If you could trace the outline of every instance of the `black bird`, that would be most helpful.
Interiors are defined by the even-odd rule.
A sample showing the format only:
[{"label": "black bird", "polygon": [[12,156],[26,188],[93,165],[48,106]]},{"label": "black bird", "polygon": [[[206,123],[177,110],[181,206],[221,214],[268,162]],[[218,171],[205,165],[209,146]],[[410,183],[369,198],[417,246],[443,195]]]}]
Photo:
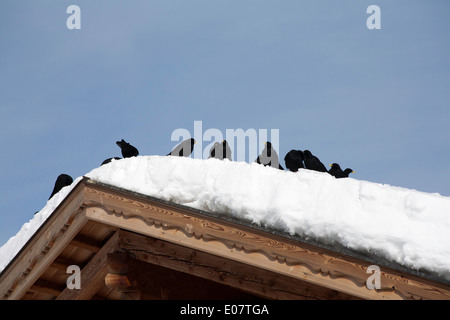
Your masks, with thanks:
[{"label": "black bird", "polygon": [[308,150],[303,150],[305,168],[308,169],[317,171],[322,172],[328,172],[328,171],[323,163],[315,156]]},{"label": "black bird", "polygon": [[217,150],[220,145],[220,143],[219,142],[215,142],[213,146],[211,148],[209,154],[209,158],[215,158],[216,156],[216,152],[219,150]]},{"label": "black bird", "polygon": [[190,156],[194,148],[195,140],[192,138],[183,141],[174,148],[167,156],[177,156],[186,157]]},{"label": "black bird", "polygon": [[343,172],[339,164],[335,163],[334,163],[330,165],[331,167],[328,173],[333,176],[336,177],[342,174]]},{"label": "black bird", "polygon": [[271,166],[275,168],[279,168],[280,170],[284,170],[284,169],[279,162],[278,154],[277,153],[272,147],[272,146],[271,142],[267,141],[264,148],[261,153],[257,158],[255,161],[256,162],[265,166]]},{"label": "black bird", "polygon": [[304,168],[303,159],[303,151],[299,150],[290,150],[285,156],[284,158],[285,164],[288,169],[293,172],[297,172],[299,168]]},{"label": "black bird", "polygon": [[66,174],[60,174],[55,182],[54,188],[49,198],[49,200],[64,187],[67,186],[71,185],[73,182],[73,181],[72,177]]},{"label": "black bird", "polygon": [[231,161],[232,161],[231,148],[229,146],[227,141],[225,140],[223,140],[221,144],[222,150],[222,155],[221,153],[222,159],[226,159],[225,158]]},{"label": "black bird", "polygon": [[219,144],[218,142],[214,143],[214,144],[210,151],[210,157],[208,158],[216,158],[222,160],[226,158],[227,159],[231,161],[232,161],[231,150],[226,140],[224,140]]},{"label": "black bird", "polygon": [[137,156],[139,155],[138,149],[122,139],[121,141],[117,141],[116,144],[121,148],[121,152],[123,157],[126,158]]},{"label": "black bird", "polygon": [[118,157],[111,157],[113,158],[109,158],[103,161],[101,165],[103,165],[109,163],[114,159],[115,160],[119,160],[122,158]]},{"label": "black bird", "polygon": [[335,163],[334,163],[330,165],[331,167],[332,168],[328,171],[329,173],[330,174],[336,178],[344,178],[348,177],[350,173],[354,173],[354,171],[352,169],[348,168],[346,168],[343,172],[339,164]]},{"label": "black bird", "polygon": [[354,171],[350,168],[346,168],[343,172],[343,177],[346,178],[344,177],[349,177],[350,172],[351,173],[355,173],[355,171]]}]

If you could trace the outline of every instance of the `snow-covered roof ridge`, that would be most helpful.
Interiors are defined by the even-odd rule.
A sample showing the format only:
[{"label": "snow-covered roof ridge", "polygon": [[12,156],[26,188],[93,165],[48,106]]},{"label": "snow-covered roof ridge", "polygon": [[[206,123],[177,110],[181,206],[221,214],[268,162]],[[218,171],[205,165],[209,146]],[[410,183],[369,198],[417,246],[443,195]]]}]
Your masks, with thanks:
[{"label": "snow-covered roof ridge", "polygon": [[215,159],[202,160],[189,158],[149,156],[120,160],[94,170],[86,175],[93,180],[202,210],[230,216],[293,235],[311,238],[329,244],[335,243],[357,251],[375,253],[381,257],[415,270],[425,269],[450,279],[450,197],[348,178],[336,179],[328,174],[303,169],[296,173],[279,170],[254,163],[223,161]]},{"label": "snow-covered roof ridge", "polygon": [[[205,160],[180,157],[150,156],[140,156],[113,161],[87,173],[86,177],[98,182],[201,210],[216,213],[221,216],[248,222],[272,230],[346,248],[366,254],[372,253],[382,258],[414,270],[425,270],[450,281],[450,197],[348,178],[336,179],[328,174],[303,169],[296,173],[276,169],[252,163],[212,159]],[[79,177],[72,186],[64,188],[33,220],[41,219],[53,211],[56,204],[64,198],[77,182]],[[0,249],[0,270],[5,249],[9,242]]]}]

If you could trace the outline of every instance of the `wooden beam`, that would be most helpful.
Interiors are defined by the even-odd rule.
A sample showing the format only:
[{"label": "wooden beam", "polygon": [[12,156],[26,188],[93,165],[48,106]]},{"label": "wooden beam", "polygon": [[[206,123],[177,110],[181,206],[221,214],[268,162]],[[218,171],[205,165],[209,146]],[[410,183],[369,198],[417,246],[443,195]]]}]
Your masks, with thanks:
[{"label": "wooden beam", "polygon": [[[100,287],[104,286],[104,278],[108,272],[106,264],[106,254],[117,250],[118,243],[101,249],[80,238],[74,238],[88,221],[100,222],[114,229],[119,228],[137,233],[141,238],[132,239],[142,244],[140,252],[121,237],[121,249],[133,252],[140,261],[163,267],[169,267],[187,274],[193,272],[196,276],[245,290],[239,283],[243,278],[251,293],[266,297],[275,297],[265,291],[273,283],[272,288],[289,288],[287,295],[280,291],[276,297],[288,296],[319,297],[331,298],[331,292],[338,292],[340,296],[355,296],[368,299],[450,299],[450,288],[448,284],[381,266],[381,290],[369,290],[365,284],[368,277],[367,268],[371,263],[367,261],[270,233],[237,223],[222,220],[189,208],[162,202],[154,199],[83,180],[70,193],[0,275],[0,299],[21,299],[34,283],[36,288],[55,294],[58,289],[42,282],[41,278],[49,266],[63,268],[64,264],[57,260],[63,250],[71,243],[93,251],[95,255],[82,270],[82,290],[69,293],[66,288],[57,298],[65,299],[88,299],[93,297]],[[171,289],[162,286],[155,288],[155,296],[172,297]],[[289,287],[289,283],[303,283],[309,289],[300,293]],[[253,279],[248,277],[256,270],[256,282],[251,286]],[[162,242],[147,243],[145,239],[153,239]]]},{"label": "wooden beam", "polygon": [[51,296],[56,297],[60,294],[63,289],[60,285],[47,281],[38,279],[29,290],[33,290],[47,294]]},{"label": "wooden beam", "polygon": [[[87,215],[89,219],[111,225],[121,227],[128,230],[189,247],[195,249],[292,277],[348,294],[365,298],[398,298],[397,294],[388,296],[364,288],[367,277],[364,267],[352,264],[337,258],[335,254],[331,255],[321,249],[306,246],[302,247],[279,237],[246,227],[234,225],[224,221],[192,213],[187,210],[177,210],[171,209],[166,206],[158,207],[153,203],[135,203],[134,198],[133,200],[106,195],[97,199],[103,203],[102,207],[87,207]],[[110,211],[105,209],[105,198],[114,199]],[[98,195],[98,190],[93,195],[88,188],[86,192],[89,196]],[[134,205],[139,207],[138,212]]]},{"label": "wooden beam", "polygon": [[123,275],[115,274],[108,273],[105,277],[105,283],[107,287],[114,289],[118,289],[132,287],[132,281],[127,275]]},{"label": "wooden beam", "polygon": [[130,253],[129,266],[129,273],[127,276],[134,280],[138,283],[141,294],[143,300],[187,300],[208,300],[212,299],[217,300],[244,300],[255,299],[255,296],[243,291],[224,285],[221,283],[198,277],[190,273],[182,272],[162,266],[145,262],[145,261],[130,257],[134,255]]},{"label": "wooden beam", "polygon": [[85,239],[76,237],[68,244],[76,247],[79,248],[92,252],[96,253],[101,249],[101,245],[98,243],[89,239]]},{"label": "wooden beam", "polygon": [[93,184],[86,187],[86,196],[89,206],[86,212],[88,218],[100,222],[152,237],[198,250],[301,280],[330,289],[367,299],[450,299],[450,286],[439,282],[381,266],[381,289],[371,290],[365,286],[369,275],[366,270],[373,263],[326,249],[303,243],[257,229],[205,215],[186,207],[176,206],[98,185]]},{"label": "wooden beam", "polygon": [[[99,222],[120,226],[125,229],[208,253],[287,276],[355,296],[374,299],[381,298],[399,299],[399,295],[387,295],[382,291],[380,295],[376,291],[365,289],[365,282],[368,277],[363,266],[355,265],[315,248],[302,247],[282,242],[271,235],[263,235],[258,231],[254,233],[245,229],[238,229],[206,220],[201,220],[183,213],[171,211],[169,221],[146,223],[150,218],[142,208],[139,217],[132,218],[130,213],[127,209],[119,215],[116,208],[113,215],[101,207],[89,207],[86,212],[88,218]],[[154,208],[158,215],[165,211]],[[147,214],[154,214],[153,210]]]},{"label": "wooden beam", "polygon": [[90,261],[86,265],[81,271],[81,289],[70,289],[66,287],[62,293],[57,298],[57,300],[87,300],[91,299],[104,284],[104,278],[108,272],[107,257],[108,254],[117,250],[119,238],[119,234],[117,230]]},{"label": "wooden beam", "polygon": [[[350,295],[310,284],[306,282],[268,271],[231,260],[164,241],[120,230],[119,249],[128,252],[136,259],[167,268],[182,272],[225,285],[268,299],[357,299]],[[169,291],[165,289],[163,297],[169,296]]]},{"label": "wooden beam", "polygon": [[105,278],[105,283],[107,287],[120,291],[122,301],[123,300],[140,300],[141,296],[140,290],[138,288],[138,282],[129,274],[130,270],[129,265],[129,258],[127,252],[116,252],[107,254],[108,273]]},{"label": "wooden beam", "polygon": [[[108,271],[110,274],[123,275],[127,275],[129,272],[129,265],[128,263],[129,259],[129,255],[125,252],[113,252],[115,253],[111,253],[107,254],[107,259]],[[119,233],[119,242],[120,240],[120,231]]]},{"label": "wooden beam", "polygon": [[51,263],[50,267],[61,271],[66,272],[66,271],[69,266],[74,264],[69,260],[59,257],[58,257]]},{"label": "wooden beam", "polygon": [[66,198],[55,210],[45,223],[30,240],[24,248],[3,272],[0,278],[0,299],[10,299],[15,300],[20,299],[33,284],[73,238],[84,225],[87,221],[83,208],[84,192],[84,184],[80,182],[69,194]]}]

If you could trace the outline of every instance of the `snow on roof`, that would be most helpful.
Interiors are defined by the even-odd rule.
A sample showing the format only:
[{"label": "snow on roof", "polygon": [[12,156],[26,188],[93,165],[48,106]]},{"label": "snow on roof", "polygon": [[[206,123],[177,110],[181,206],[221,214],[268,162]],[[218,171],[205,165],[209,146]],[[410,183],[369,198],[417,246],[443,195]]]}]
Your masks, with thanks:
[{"label": "snow on roof", "polygon": [[[149,156],[141,156],[113,161],[93,170],[86,175],[93,180],[164,200],[248,222],[261,226],[331,245],[335,244],[366,254],[372,254],[415,270],[424,270],[450,281],[450,197],[354,179],[355,178],[336,179],[330,175],[305,169],[295,173],[263,166],[259,164],[212,159],[205,160],[179,157]],[[43,209],[0,249],[0,271],[9,263],[26,242],[78,182],[81,176],[71,186],[63,188]]]},{"label": "snow on roof", "polygon": [[21,249],[51,214],[64,199],[67,195],[82,179],[82,177],[78,177],[70,186],[65,187],[62,189],[50,199],[48,200],[46,205],[40,211],[35,214],[31,220],[23,225],[17,234],[10,238],[0,249],[0,274],[2,271]]}]

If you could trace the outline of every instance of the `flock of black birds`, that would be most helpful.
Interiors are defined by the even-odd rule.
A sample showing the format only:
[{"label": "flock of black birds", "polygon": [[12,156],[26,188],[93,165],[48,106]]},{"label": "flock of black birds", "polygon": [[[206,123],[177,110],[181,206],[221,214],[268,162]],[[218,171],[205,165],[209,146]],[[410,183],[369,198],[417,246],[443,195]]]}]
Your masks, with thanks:
[{"label": "flock of black birds", "polygon": [[325,165],[315,156],[308,150],[300,151],[302,150],[290,150],[286,155],[284,159],[287,167],[290,171],[297,172],[299,168],[303,168],[321,172],[327,172],[336,178],[347,178],[350,173],[354,173],[353,169],[347,168],[343,171],[338,163],[334,163],[329,166],[331,166],[330,170],[327,170]]},{"label": "flock of black birds", "polygon": [[[292,172],[298,172],[299,169],[306,169],[328,173],[336,178],[344,178],[348,177],[350,173],[355,172],[349,168],[344,170],[336,163],[331,164],[330,170],[327,170],[326,166],[315,156],[308,150],[290,150],[284,157],[286,167]],[[271,166],[281,170],[285,170],[279,162],[279,158],[277,152],[272,148],[272,144],[268,141],[261,153],[254,161],[265,166]],[[225,139],[221,143],[215,142],[209,153],[209,158],[216,158],[221,160],[225,159],[232,160],[231,149]],[[191,155],[194,148],[195,140],[191,138],[183,141],[176,146],[167,156],[174,156],[187,157]],[[124,158],[134,157],[139,155],[138,149],[123,139],[115,143],[120,147],[122,156]],[[66,174],[60,174],[57,179],[53,190],[49,199],[64,187],[73,183],[73,178]],[[107,164],[113,160],[118,160],[123,158],[117,157],[112,157],[103,161],[101,165]]]},{"label": "flock of black birds", "polygon": [[[191,154],[194,148],[195,140],[192,138],[185,140],[176,146],[167,156],[183,156],[187,157]],[[119,146],[121,150],[122,157],[125,158],[129,158],[134,157],[139,155],[139,152],[137,148],[124,140],[124,139],[119,140],[121,141],[116,141],[117,146]],[[66,174],[60,174],[57,178],[55,182],[54,188],[49,198],[49,200],[64,187],[73,184],[73,178]],[[119,157],[112,157],[104,160],[101,165],[107,164],[113,160],[118,160],[123,159]]]}]

